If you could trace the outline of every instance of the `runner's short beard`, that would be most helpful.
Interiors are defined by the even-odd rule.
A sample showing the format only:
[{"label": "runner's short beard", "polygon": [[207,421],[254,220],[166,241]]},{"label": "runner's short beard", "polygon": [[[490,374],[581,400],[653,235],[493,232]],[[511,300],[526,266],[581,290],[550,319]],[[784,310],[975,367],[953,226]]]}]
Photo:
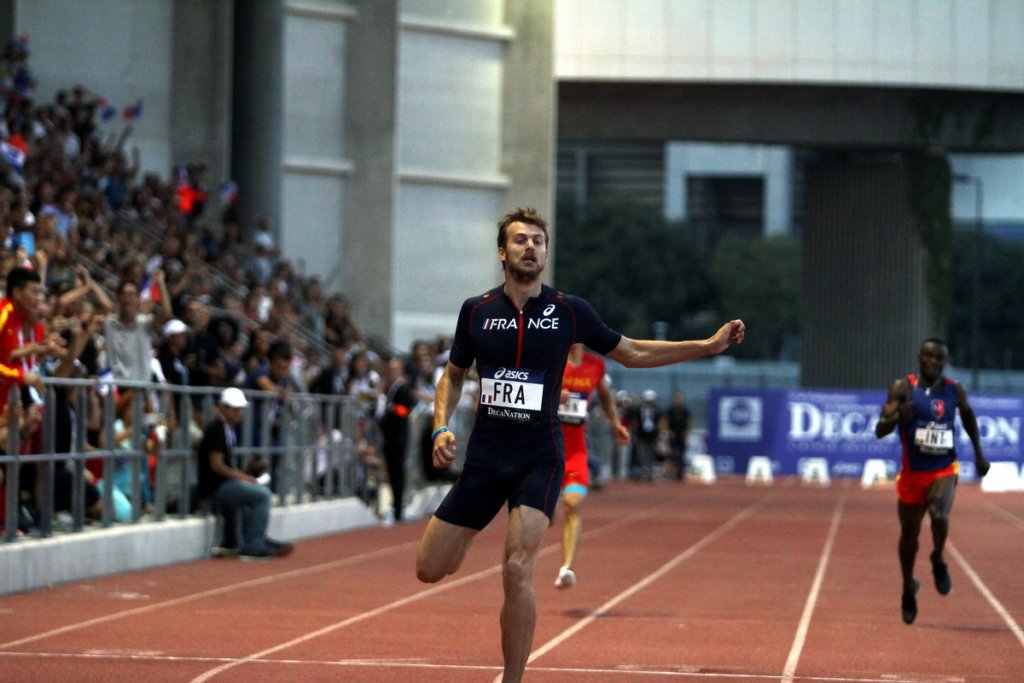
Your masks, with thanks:
[{"label": "runner's short beard", "polygon": [[534,271],[526,270],[515,265],[506,263],[507,272],[511,274],[514,280],[522,284],[527,284],[533,282],[539,278],[544,269],[544,265],[539,265],[538,269]]}]

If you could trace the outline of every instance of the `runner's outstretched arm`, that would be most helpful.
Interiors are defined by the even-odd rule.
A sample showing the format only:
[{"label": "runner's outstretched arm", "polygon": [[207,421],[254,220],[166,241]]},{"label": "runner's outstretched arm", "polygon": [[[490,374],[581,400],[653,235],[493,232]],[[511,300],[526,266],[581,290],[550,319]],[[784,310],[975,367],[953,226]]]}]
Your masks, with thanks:
[{"label": "runner's outstretched arm", "polygon": [[732,345],[742,343],[745,333],[745,324],[740,320],[732,320],[721,327],[713,336],[703,340],[677,341],[635,340],[623,336],[618,345],[606,356],[626,367],[634,368],[657,367],[678,363],[720,353]]}]

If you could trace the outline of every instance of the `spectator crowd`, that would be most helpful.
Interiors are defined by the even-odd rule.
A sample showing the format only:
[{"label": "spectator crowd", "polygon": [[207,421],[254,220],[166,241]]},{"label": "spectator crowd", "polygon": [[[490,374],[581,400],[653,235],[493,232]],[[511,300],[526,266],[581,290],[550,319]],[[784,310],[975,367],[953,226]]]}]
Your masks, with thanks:
[{"label": "spectator crowd", "polygon": [[[170,433],[187,433],[194,448],[203,437],[203,415],[183,403],[162,401],[151,390],[143,397],[145,425],[134,426],[133,397],[138,388],[114,387],[114,401],[105,402],[105,384],[45,387],[43,377],[94,378],[222,389],[233,387],[276,392],[283,398],[295,392],[351,397],[357,408],[355,451],[362,462],[387,476],[397,494],[387,518],[401,521],[405,470],[398,461],[412,443],[420,458],[420,473],[428,480],[451,481],[457,473],[432,468],[429,415],[419,433],[407,433],[408,418],[416,404],[432,411],[434,384],[447,357],[448,338],[416,341],[407,352],[398,352],[367,335],[353,318],[349,299],[281,255],[267,216],[238,216],[237,196],[246,190],[227,180],[211,194],[203,162],[180,165],[166,177],[141,171],[139,148],[129,145],[142,102],[119,111],[82,84],[57,92],[52,103],[37,99],[27,39],[20,36],[7,44],[0,67],[0,285],[0,456],[16,441],[19,454],[41,454],[43,413],[50,395],[56,423],[54,453],[72,452],[73,426],[85,422],[86,450],[142,451],[147,455],[138,487],[125,459],[87,460],[84,504],[89,517],[102,515],[104,478],[112,480],[114,517],[122,521],[153,500],[153,469]],[[648,394],[642,402],[626,396],[618,407],[634,436],[635,452],[620,454],[617,473],[650,480],[659,463],[666,463],[666,475],[682,480],[689,413],[679,397],[665,414]],[[36,523],[43,479],[40,464],[32,463],[19,467],[19,528],[28,533]],[[69,462],[58,465],[53,482],[53,510],[69,511],[75,482]],[[5,465],[0,465],[0,529],[5,511]],[[280,422],[271,406],[270,443],[279,441]],[[104,410],[114,413],[113,444],[104,427]],[[471,389],[464,394],[467,410],[474,404]]]},{"label": "spectator crowd", "polygon": [[[141,114],[141,102],[120,112],[82,84],[58,92],[51,103],[36,97],[28,39],[20,36],[7,44],[0,67],[0,227],[4,240],[0,255],[0,381],[0,454],[7,451],[15,430],[21,454],[42,452],[41,426],[46,392],[40,377],[111,378],[192,386],[347,395],[359,402],[359,452],[367,462],[383,461],[382,423],[392,435],[415,402],[432,403],[433,379],[445,353],[445,340],[417,342],[408,353],[399,353],[366,335],[352,315],[349,299],[279,254],[271,222],[264,216],[238,216],[236,199],[245,189],[226,181],[218,193],[210,193],[203,162],[181,165],[166,177],[141,171],[139,148],[130,145],[133,126]],[[70,426],[85,421],[88,449],[144,448],[155,459],[168,432],[187,419],[196,444],[203,433],[199,414],[146,398],[141,443],[132,443],[132,389],[116,390],[114,444],[103,443],[103,384],[83,388],[53,388],[58,436],[54,452],[71,452]],[[32,528],[40,483],[35,464],[22,464],[19,476],[23,531]],[[130,514],[132,482],[113,458],[116,517]],[[105,467],[90,463],[86,493],[87,514],[99,516]],[[70,509],[72,468],[62,464],[54,480],[54,509]],[[150,473],[144,471],[143,503],[151,502]],[[4,513],[4,468],[0,466],[0,521]],[[401,518],[401,500],[393,512]],[[83,403],[76,392],[88,392]]]}]

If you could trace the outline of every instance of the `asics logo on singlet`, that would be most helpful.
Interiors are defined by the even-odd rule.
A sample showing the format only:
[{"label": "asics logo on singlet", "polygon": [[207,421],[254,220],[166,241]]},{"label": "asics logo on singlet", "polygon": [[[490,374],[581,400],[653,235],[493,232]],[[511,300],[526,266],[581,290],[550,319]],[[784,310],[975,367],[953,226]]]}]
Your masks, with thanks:
[{"label": "asics logo on singlet", "polygon": [[494,379],[520,380],[524,381],[529,379],[529,375],[528,371],[511,369],[501,368],[496,371],[494,375]]},{"label": "asics logo on singlet", "polygon": [[551,314],[555,309],[555,304],[550,304],[544,309],[543,314],[545,316],[550,316]]}]

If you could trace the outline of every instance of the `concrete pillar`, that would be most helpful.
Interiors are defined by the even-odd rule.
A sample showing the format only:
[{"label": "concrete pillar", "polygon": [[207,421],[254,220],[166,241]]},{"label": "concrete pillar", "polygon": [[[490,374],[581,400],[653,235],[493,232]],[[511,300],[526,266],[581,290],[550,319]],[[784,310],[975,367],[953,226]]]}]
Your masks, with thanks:
[{"label": "concrete pillar", "polygon": [[15,17],[15,2],[0,2],[0,45],[6,46],[7,42],[14,37],[16,24]]},{"label": "concrete pillar", "polygon": [[367,331],[385,334],[391,329],[392,314],[394,214],[396,202],[396,158],[399,9],[397,0],[360,0],[350,29],[346,55],[348,80],[346,86],[346,154],[353,161],[354,172],[346,184],[345,224],[342,248],[342,291],[360,293],[353,300],[353,315]]},{"label": "concrete pillar", "polygon": [[910,200],[911,165],[899,155],[853,159],[836,156],[825,156],[807,167],[807,202],[803,244],[801,382],[804,387],[887,388],[895,378],[914,369],[913,358],[920,341],[939,332],[932,327],[933,316],[925,285],[926,254],[916,230]]},{"label": "concrete pillar", "polygon": [[[513,30],[515,37],[508,45],[504,68],[502,129],[502,170],[511,180],[506,209],[531,206],[553,221],[548,231],[555,234],[553,192],[554,183],[557,85],[554,76],[554,9],[552,0],[505,0],[505,24]],[[554,276],[553,257],[548,263],[544,279],[550,282]],[[552,248],[558,249],[556,239]]]},{"label": "concrete pillar", "polygon": [[254,214],[262,214],[268,217],[276,232],[280,224],[281,171],[283,147],[283,0],[250,0],[235,4],[232,97],[231,171],[240,188],[238,203],[239,215],[245,230]]},{"label": "concrete pillar", "polygon": [[[205,219],[216,224],[220,204],[216,194],[219,184],[231,176],[229,137],[231,104],[232,1],[228,0],[179,0],[173,4],[173,62],[170,107],[171,163],[176,164],[200,162],[206,164],[209,196]],[[164,174],[169,174],[172,169],[165,169]]]}]

